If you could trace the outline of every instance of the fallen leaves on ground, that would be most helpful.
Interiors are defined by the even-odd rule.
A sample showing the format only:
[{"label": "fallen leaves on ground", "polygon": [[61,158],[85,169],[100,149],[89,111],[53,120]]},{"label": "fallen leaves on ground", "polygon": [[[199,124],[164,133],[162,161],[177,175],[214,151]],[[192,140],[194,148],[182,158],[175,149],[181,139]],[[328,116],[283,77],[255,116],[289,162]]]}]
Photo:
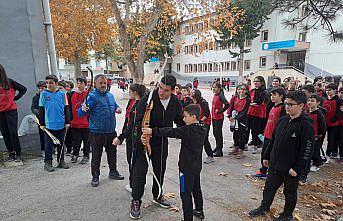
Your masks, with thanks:
[{"label": "fallen leaves on ground", "polygon": [[175,196],[175,193],[169,192],[165,194],[164,197],[168,199],[175,198],[176,194]]},{"label": "fallen leaves on ground", "polygon": [[145,203],[143,204],[143,208],[147,208],[151,206],[151,204]]},{"label": "fallen leaves on ground", "polygon": [[221,172],[217,175],[220,176],[227,176],[228,174],[224,172]]},{"label": "fallen leaves on ground", "polygon": [[299,213],[295,213],[294,216],[294,218],[298,221],[303,221],[303,220],[300,215]]},{"label": "fallen leaves on ground", "polygon": [[175,212],[179,212],[180,208],[176,206],[172,206],[169,210]]},{"label": "fallen leaves on ground", "polygon": [[252,164],[248,163],[244,163],[243,166],[248,167],[252,167]]}]

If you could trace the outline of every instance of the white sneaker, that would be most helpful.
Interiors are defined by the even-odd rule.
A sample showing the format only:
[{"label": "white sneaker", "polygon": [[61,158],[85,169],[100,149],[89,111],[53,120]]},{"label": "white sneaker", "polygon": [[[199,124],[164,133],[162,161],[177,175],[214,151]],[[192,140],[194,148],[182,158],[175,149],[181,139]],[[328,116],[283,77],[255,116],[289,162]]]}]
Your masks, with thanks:
[{"label": "white sneaker", "polygon": [[209,164],[213,162],[214,162],[214,158],[212,157],[207,157],[205,161],[204,162],[205,164]]},{"label": "white sneaker", "polygon": [[45,155],[45,151],[41,151],[41,155],[44,159]]},{"label": "white sneaker", "polygon": [[132,193],[132,189],[128,183],[125,187],[125,190],[130,193]]},{"label": "white sneaker", "polygon": [[310,171],[315,172],[320,170],[320,168],[316,166],[311,166]]},{"label": "white sneaker", "polygon": [[330,162],[330,157],[328,156],[327,155],[326,160],[325,164],[331,163]]},{"label": "white sneaker", "polygon": [[256,154],[257,152],[257,148],[258,147],[254,146],[252,148],[252,154]]}]

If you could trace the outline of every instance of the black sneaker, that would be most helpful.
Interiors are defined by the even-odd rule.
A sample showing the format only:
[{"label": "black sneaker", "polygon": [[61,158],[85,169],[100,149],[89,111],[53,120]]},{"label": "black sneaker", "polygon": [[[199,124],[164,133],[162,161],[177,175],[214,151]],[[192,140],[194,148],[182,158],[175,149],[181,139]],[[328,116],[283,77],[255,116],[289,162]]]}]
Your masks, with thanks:
[{"label": "black sneaker", "polygon": [[81,161],[80,164],[87,164],[89,161],[89,157],[86,157],[84,156]]},{"label": "black sneaker", "polygon": [[14,158],[15,162],[21,162],[22,160],[22,159],[21,155],[16,155]]},{"label": "black sneaker", "polygon": [[77,163],[78,157],[79,156],[75,156],[73,155],[71,159],[71,163]]},{"label": "black sneaker", "polygon": [[15,159],[15,154],[13,151],[11,154],[10,152],[7,160],[10,161],[14,161]]},{"label": "black sneaker", "polygon": [[264,216],[266,212],[268,212],[271,210],[269,209],[265,209],[265,208],[261,206],[256,209],[252,210],[249,212],[249,216],[253,218],[255,217]]},{"label": "black sneaker", "polygon": [[204,212],[203,211],[193,210],[193,216],[194,216],[202,220],[205,219]]},{"label": "black sneaker", "polygon": [[99,184],[99,177],[93,177],[91,183],[91,184],[93,187],[97,187]]},{"label": "black sneaker", "polygon": [[121,173],[120,175],[118,171],[113,171],[115,172],[109,172],[109,179],[118,180],[124,180],[124,176],[121,175]]},{"label": "black sneaker", "polygon": [[159,198],[153,198],[153,202],[163,208],[169,209],[171,207],[171,203],[168,201],[167,200],[162,194]]},{"label": "black sneaker", "polygon": [[280,214],[281,215],[273,220],[276,221],[295,221],[295,220],[292,215],[286,216],[288,215]]},{"label": "black sneaker", "polygon": [[330,158],[337,158],[338,154],[336,153],[331,153]]},{"label": "black sneaker", "polygon": [[140,213],[140,208],[141,204],[139,200],[132,200],[131,204],[130,217],[132,219],[136,220],[141,218]]},{"label": "black sneaker", "polygon": [[61,160],[57,167],[58,168],[69,169],[69,165],[63,160]]},{"label": "black sneaker", "polygon": [[52,165],[52,160],[49,160],[45,162],[44,169],[49,172],[53,172],[55,170]]},{"label": "black sneaker", "polygon": [[223,152],[221,151],[217,151],[212,155],[215,157],[223,157]]}]

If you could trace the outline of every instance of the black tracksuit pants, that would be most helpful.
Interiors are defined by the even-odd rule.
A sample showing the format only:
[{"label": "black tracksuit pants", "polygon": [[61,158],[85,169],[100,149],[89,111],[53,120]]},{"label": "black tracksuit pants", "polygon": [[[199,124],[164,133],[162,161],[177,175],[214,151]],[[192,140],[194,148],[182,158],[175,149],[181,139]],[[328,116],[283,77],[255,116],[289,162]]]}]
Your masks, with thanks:
[{"label": "black tracksuit pants", "polygon": [[39,125],[38,127],[40,139],[41,151],[44,151],[45,149],[45,134],[44,136],[45,132],[39,128],[41,127]]},{"label": "black tracksuit pants", "polygon": [[339,145],[339,149],[340,159],[343,159],[343,126],[340,126],[340,131],[339,135],[340,133],[339,138],[340,136]]},{"label": "black tracksuit pants", "polygon": [[203,200],[200,182],[200,174],[185,173],[179,172],[180,184],[180,194],[182,202],[183,213],[184,221],[193,221],[193,201],[192,197],[193,195],[195,205],[195,209],[198,211],[202,211],[203,209]]},{"label": "black tracksuit pants", "polygon": [[214,120],[213,118],[212,122],[213,126],[213,134],[215,138],[216,142],[216,145],[215,150],[219,152],[222,152],[223,146],[223,131],[222,133],[223,123],[224,119],[218,120]]},{"label": "black tracksuit pants", "polygon": [[101,158],[103,150],[104,146],[107,154],[107,159],[110,171],[111,172],[116,172],[117,170],[117,150],[116,146],[112,145],[112,143],[113,139],[118,136],[117,135],[115,131],[114,133],[92,133],[91,132],[90,137],[92,149],[91,170],[92,176],[95,177],[99,177],[100,175],[100,168]]},{"label": "black tracksuit pants", "polygon": [[262,144],[261,140],[258,137],[259,134],[263,134],[263,131],[265,127],[265,121],[267,121],[263,118],[259,118],[251,116],[248,116],[248,123],[250,130],[251,128],[252,138],[252,143],[254,146],[258,146]]},{"label": "black tracksuit pants", "polygon": [[70,130],[68,130],[65,138],[65,144],[67,151],[67,153],[71,153],[71,152],[73,148],[73,142],[72,131]]},{"label": "black tracksuit pants", "polygon": [[340,136],[343,136],[341,135],[340,134],[340,127],[338,126],[333,126],[335,127],[328,126],[327,129],[328,136],[327,138],[328,142],[327,146],[326,155],[329,156],[332,154],[337,154],[338,152],[338,148]]},{"label": "black tracksuit pants", "polygon": [[[132,196],[133,200],[138,200],[140,201],[144,193],[144,187],[146,183],[146,176],[148,169],[148,165],[145,154],[144,150],[140,147],[137,152],[135,165],[133,169],[132,190]],[[166,141],[163,147],[155,145],[151,145],[152,147],[152,153],[150,157],[153,168],[153,172],[154,172],[162,188],[163,184],[166,167],[166,162],[168,154],[168,144]],[[158,197],[159,190],[158,185],[154,178],[153,180],[152,193],[154,198]],[[163,138],[166,139],[168,138]]]},{"label": "black tracksuit pants", "polygon": [[213,157],[213,153],[210,142],[209,141],[209,137],[210,125],[206,125],[204,126],[206,129],[206,133],[204,143],[204,148],[206,153],[208,157]]},{"label": "black tracksuit pants", "polygon": [[73,155],[75,156],[79,156],[80,148],[81,148],[81,144],[83,141],[83,156],[85,157],[89,157],[90,149],[90,133],[88,128],[73,128],[71,129],[73,141],[72,143],[73,149]]},{"label": "black tracksuit pants", "polygon": [[261,160],[261,165],[260,172],[264,174],[266,174],[268,171],[268,167],[265,167],[263,164],[263,156],[270,142],[271,141],[267,138],[264,138],[263,145],[262,144]]},{"label": "black tracksuit pants", "polygon": [[21,155],[21,147],[18,135],[18,126],[17,128],[18,120],[18,115],[17,110],[9,110],[11,111],[0,112],[0,130],[4,140],[5,146],[6,144],[7,149],[10,153],[15,151],[17,155]]},{"label": "black tracksuit pants", "polygon": [[285,196],[285,203],[284,210],[283,214],[287,216],[293,215],[292,214],[296,206],[297,200],[297,193],[299,177],[292,177],[291,175],[282,173],[274,170],[270,167],[268,175],[263,192],[263,199],[261,203],[261,206],[266,209],[269,209],[271,206],[276,192],[281,185],[284,184],[284,188],[283,192]]},{"label": "black tracksuit pants", "polygon": [[136,162],[136,149],[134,148],[133,147],[132,139],[130,138],[126,138],[126,146],[127,162],[129,166],[129,183],[131,188],[132,188],[132,184],[133,176],[132,178],[133,170],[134,166]]},{"label": "black tracksuit pants", "polygon": [[52,130],[48,129],[49,132],[60,141],[60,145],[56,145],[54,144],[52,140],[48,135],[49,134],[45,133],[45,157],[44,162],[52,161],[53,159],[52,155],[55,146],[57,147],[57,162],[60,162],[64,160],[64,150],[62,146],[65,138],[65,129],[57,130]]},{"label": "black tracksuit pants", "polygon": [[244,150],[246,145],[248,141],[248,137],[247,139],[248,133],[247,128],[240,125],[239,124],[238,129],[233,130],[233,136],[234,144],[236,147],[237,145],[239,149]]}]

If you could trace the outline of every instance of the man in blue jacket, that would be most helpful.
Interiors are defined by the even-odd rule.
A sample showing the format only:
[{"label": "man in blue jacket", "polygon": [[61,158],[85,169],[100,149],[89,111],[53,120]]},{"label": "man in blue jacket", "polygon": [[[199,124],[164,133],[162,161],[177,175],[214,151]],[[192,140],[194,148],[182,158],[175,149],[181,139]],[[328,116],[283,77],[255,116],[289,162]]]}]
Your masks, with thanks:
[{"label": "man in blue jacket", "polygon": [[111,93],[107,89],[107,83],[105,75],[97,75],[94,80],[95,82],[95,89],[87,95],[86,102],[78,111],[79,116],[85,116],[88,111],[89,113],[89,118],[90,140],[92,148],[92,153],[91,168],[92,177],[91,185],[94,187],[99,186],[100,167],[101,158],[103,150],[104,146],[107,154],[107,160],[110,168],[109,177],[110,179],[123,180],[123,176],[119,174],[116,163],[117,159],[117,151],[116,146],[112,145],[112,141],[117,135],[115,130],[116,124],[116,120],[115,113],[119,114],[122,112]]}]

